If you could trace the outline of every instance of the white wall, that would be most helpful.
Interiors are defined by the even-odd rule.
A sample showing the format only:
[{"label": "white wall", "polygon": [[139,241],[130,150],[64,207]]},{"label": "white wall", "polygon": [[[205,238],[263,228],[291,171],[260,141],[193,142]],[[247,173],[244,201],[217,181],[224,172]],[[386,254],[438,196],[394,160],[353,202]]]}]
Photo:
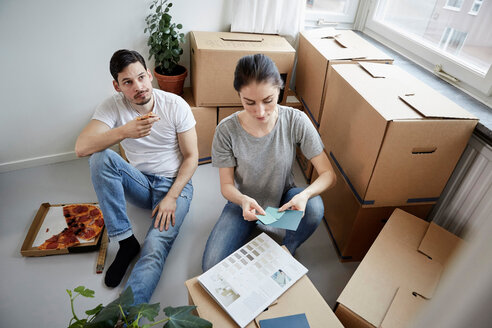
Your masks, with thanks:
[{"label": "white wall", "polygon": [[[76,138],[91,116],[98,103],[114,92],[109,71],[109,59],[114,51],[121,48],[134,49],[142,53],[152,70],[155,64],[148,60],[147,36],[143,32],[145,25],[145,18],[149,12],[150,0],[0,0],[0,95],[1,99],[0,140],[0,172],[76,158],[73,151]],[[193,30],[216,31],[228,31],[230,27],[231,11],[230,0],[174,0],[171,12],[175,22],[183,24],[183,33]],[[189,42],[187,41],[181,63],[189,68]],[[189,77],[185,84],[189,85]]]}]

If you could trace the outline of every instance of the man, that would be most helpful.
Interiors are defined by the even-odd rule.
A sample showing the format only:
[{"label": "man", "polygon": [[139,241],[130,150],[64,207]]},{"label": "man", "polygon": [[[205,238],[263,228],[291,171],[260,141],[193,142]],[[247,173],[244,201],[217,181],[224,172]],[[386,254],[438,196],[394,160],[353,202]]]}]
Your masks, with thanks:
[{"label": "man", "polygon": [[[119,285],[131,261],[140,252],[140,246],[132,231],[132,227],[126,212],[126,199],[138,206],[152,210],[153,223],[149,229],[142,248],[141,255],[134,267],[125,287],[132,287],[135,304],[148,303],[159,280],[167,256],[188,211],[194,190],[190,180],[197,167],[198,159],[197,138],[195,128],[195,121],[190,108],[182,98],[176,95],[152,88],[151,82],[153,78],[141,55],[135,51],[119,50],[113,54],[110,63],[110,70],[114,79],[113,85],[118,94],[109,98],[97,107],[91,120],[81,133],[76,142],[75,149],[77,156],[91,156],[89,161],[93,185],[101,207],[110,241],[119,241],[119,249],[113,262],[106,272],[105,282],[108,287],[115,287]],[[118,154],[107,148],[120,142],[130,163],[126,163]],[[146,118],[142,116],[150,113],[156,114]]]}]

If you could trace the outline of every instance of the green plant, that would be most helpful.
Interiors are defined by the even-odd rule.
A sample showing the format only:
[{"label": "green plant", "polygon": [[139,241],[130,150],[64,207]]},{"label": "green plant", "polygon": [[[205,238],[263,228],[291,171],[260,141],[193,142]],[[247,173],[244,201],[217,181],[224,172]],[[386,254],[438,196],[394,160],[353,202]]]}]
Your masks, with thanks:
[{"label": "green plant", "polygon": [[[117,328],[121,327],[136,328],[149,328],[161,324],[165,324],[161,327],[168,328],[205,328],[212,327],[211,323],[190,313],[196,308],[195,306],[167,307],[163,310],[167,318],[155,321],[155,317],[159,314],[160,303],[150,304],[144,303],[136,305],[132,305],[134,299],[131,287],[129,287],[116,299],[105,307],[101,304],[90,310],[85,311],[87,317],[80,319],[76,314],[74,308],[74,301],[78,296],[93,297],[95,292],[82,286],[78,286],[73,290],[66,290],[69,295],[72,314],[73,316],[69,323],[68,328]],[[142,318],[146,318],[150,323],[144,324],[140,327],[139,323]]]},{"label": "green plant", "polygon": [[172,3],[167,0],[153,0],[150,6],[151,13],[146,18],[146,26],[144,33],[149,33],[149,37],[147,43],[149,47],[149,60],[154,56],[155,62],[155,69],[157,73],[167,75],[177,75],[182,73],[183,68],[178,64],[180,57],[183,53],[181,45],[184,41],[184,34],[179,32],[183,25],[172,22],[172,17],[169,13]]}]

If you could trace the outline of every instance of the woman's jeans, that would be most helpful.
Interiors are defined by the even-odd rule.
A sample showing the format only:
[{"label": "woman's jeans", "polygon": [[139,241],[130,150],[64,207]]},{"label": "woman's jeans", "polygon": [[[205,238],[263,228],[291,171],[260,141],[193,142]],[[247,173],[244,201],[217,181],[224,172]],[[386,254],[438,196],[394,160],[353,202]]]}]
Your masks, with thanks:
[{"label": "woman's jeans", "polygon": [[[203,273],[209,269],[248,242],[251,234],[256,225],[256,221],[248,221],[243,218],[241,207],[229,201],[225,206],[207,241],[203,257],[202,265]],[[319,225],[324,215],[324,208],[321,196],[317,196],[310,199],[307,204],[304,215],[296,231],[287,230],[283,242],[292,255],[296,250],[303,242],[309,238]],[[297,194],[301,192],[304,188],[292,188],[283,195],[280,206],[288,202]]]},{"label": "woman's jeans", "polygon": [[[174,182],[173,178],[144,174],[129,164],[119,155],[113,151],[106,149],[91,156],[89,160],[92,180],[103,215],[108,234],[111,240],[119,241],[128,238],[133,234],[131,224],[126,212],[126,200],[139,207],[151,210],[164,198]],[[134,304],[148,303],[159,280],[168,254],[189,209],[193,194],[193,188],[190,180],[181,193],[176,202],[175,226],[169,225],[169,229],[161,231],[154,227],[154,219],[148,221],[150,225],[138,260],[133,269],[124,289],[132,287],[134,298]]]}]

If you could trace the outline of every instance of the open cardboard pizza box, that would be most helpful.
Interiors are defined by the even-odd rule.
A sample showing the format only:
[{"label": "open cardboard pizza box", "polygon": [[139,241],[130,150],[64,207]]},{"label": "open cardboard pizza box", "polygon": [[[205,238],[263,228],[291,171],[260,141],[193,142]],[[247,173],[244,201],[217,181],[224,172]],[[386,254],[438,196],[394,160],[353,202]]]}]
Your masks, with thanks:
[{"label": "open cardboard pizza box", "polygon": [[[102,229],[100,234],[91,240],[88,241],[80,239],[80,244],[75,246],[62,249],[57,249],[41,250],[37,248],[39,245],[43,244],[45,240],[62,231],[67,226],[63,212],[63,206],[70,204],[58,204],[42,203],[33,220],[22,246],[21,251],[21,256],[42,256],[86,252],[97,250],[100,245],[102,237],[104,233],[105,227]],[[85,203],[83,204],[97,205],[97,203]]]}]

